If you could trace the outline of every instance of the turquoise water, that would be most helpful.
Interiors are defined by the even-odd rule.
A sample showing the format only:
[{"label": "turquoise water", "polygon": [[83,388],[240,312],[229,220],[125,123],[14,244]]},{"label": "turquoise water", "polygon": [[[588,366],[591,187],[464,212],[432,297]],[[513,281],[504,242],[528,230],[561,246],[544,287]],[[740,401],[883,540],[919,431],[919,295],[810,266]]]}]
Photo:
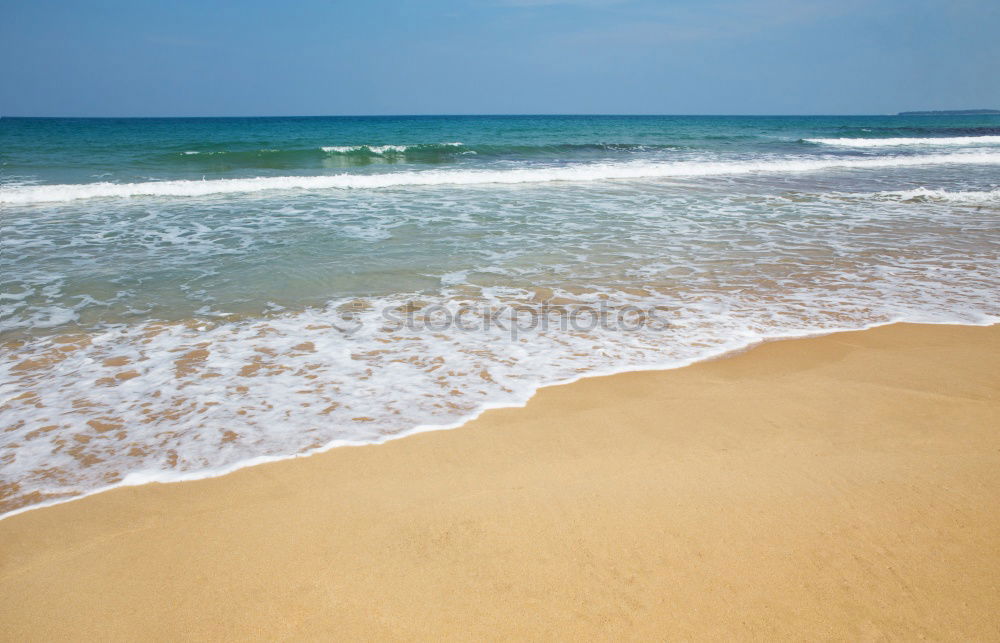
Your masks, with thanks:
[{"label": "turquoise water", "polygon": [[[1000,116],[954,117],[857,117],[535,116],[470,116],[130,119],[53,119],[7,118],[0,120],[5,181],[24,181],[51,184],[277,176],[308,176],[335,171],[377,173],[438,168],[507,168],[515,164],[562,165],[580,162],[686,158],[715,153],[724,159],[776,155],[807,156],[838,154],[851,155],[851,150],[837,150],[807,142],[812,138],[942,137],[1000,135]],[[378,150],[382,146],[408,148]]]},{"label": "turquoise water", "polygon": [[1000,320],[1000,117],[665,117],[517,116],[513,117],[379,117],[184,119],[0,119],[0,275],[0,495],[0,510],[120,483],[211,474],[262,457],[281,457],[336,444],[378,441],[423,428],[455,424],[487,407],[522,403],[541,385],[595,373],[681,365],[766,339],[905,320],[980,324]]}]

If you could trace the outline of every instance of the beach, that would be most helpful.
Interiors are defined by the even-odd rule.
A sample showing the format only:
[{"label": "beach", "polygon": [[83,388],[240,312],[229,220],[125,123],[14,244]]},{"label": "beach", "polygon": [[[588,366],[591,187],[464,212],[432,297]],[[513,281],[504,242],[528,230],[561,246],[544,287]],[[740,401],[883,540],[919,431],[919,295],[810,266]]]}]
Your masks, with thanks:
[{"label": "beach", "polygon": [[997,639],[1000,628],[1000,327],[895,324],[867,330],[768,342],[733,355],[672,370],[626,373],[543,388],[522,408],[490,410],[465,426],[242,469],[228,475],[189,482],[125,487],[0,520],[0,639],[9,640],[228,638],[275,639],[720,639]]},{"label": "beach", "polygon": [[666,3],[647,0],[528,0],[214,5],[139,3],[11,3],[0,26],[8,82],[0,84],[0,641],[815,641],[1000,641],[1000,108],[998,3],[788,3]]}]

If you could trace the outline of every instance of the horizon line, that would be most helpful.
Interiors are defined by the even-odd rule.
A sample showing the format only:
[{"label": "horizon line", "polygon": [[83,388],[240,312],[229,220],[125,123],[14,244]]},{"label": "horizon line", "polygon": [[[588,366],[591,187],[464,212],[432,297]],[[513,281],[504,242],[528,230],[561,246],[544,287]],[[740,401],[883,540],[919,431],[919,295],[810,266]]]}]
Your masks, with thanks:
[{"label": "horizon line", "polygon": [[[692,113],[603,113],[540,112],[536,113],[435,113],[413,114],[400,113],[368,114],[266,114],[256,115],[236,114],[214,115],[95,115],[88,116],[60,115],[24,115],[20,114],[0,115],[1,119],[170,119],[263,118],[422,118],[445,117],[522,117],[555,116],[583,117],[592,116],[627,117],[748,117],[752,116],[765,117],[803,117],[888,116],[898,116],[907,112],[891,113]],[[936,112],[988,111],[984,110],[906,110],[920,114]]]}]

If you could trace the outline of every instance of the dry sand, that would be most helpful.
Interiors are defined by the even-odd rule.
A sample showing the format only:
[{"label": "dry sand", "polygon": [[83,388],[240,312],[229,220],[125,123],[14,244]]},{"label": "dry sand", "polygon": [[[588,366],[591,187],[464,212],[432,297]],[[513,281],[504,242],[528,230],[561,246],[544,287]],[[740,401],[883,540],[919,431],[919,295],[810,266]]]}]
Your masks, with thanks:
[{"label": "dry sand", "polygon": [[337,449],[323,455],[251,468],[212,480],[121,489],[0,520],[0,637],[9,640],[165,638],[608,638],[1000,639],[1000,328],[897,325],[873,330],[766,344],[739,355],[678,370],[597,378],[543,390],[525,408],[494,411],[458,430],[422,434],[376,446]]}]

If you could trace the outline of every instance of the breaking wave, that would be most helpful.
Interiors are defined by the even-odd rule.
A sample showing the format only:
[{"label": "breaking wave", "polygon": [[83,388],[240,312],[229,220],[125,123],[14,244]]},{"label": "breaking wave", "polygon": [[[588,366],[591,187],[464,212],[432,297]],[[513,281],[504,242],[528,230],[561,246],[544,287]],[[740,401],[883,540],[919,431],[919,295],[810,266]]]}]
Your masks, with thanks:
[{"label": "breaking wave", "polygon": [[366,145],[344,146],[325,146],[321,148],[324,153],[349,155],[353,154],[381,156],[400,154],[416,151],[437,151],[443,149],[462,147],[462,142],[447,142],[449,143],[406,145]]},{"label": "breaking wave", "polygon": [[938,201],[969,204],[1000,204],[1000,189],[985,191],[949,191],[938,189],[921,188],[899,191],[885,191],[877,193],[877,197],[896,199],[904,201]]},{"label": "breaking wave", "polygon": [[0,203],[27,204],[97,198],[163,197],[194,197],[218,194],[251,193],[272,190],[372,189],[416,186],[535,183],[561,181],[567,182],[733,175],[760,173],[796,173],[840,169],[886,168],[959,164],[1000,165],[1000,152],[966,152],[960,153],[872,158],[838,158],[775,160],[598,163],[502,170],[434,170],[357,174],[348,173],[313,176],[258,177],[234,179],[157,181],[137,183],[102,183],[19,186],[0,190]]},{"label": "breaking wave", "polygon": [[934,137],[857,138],[813,138],[803,139],[804,141],[818,144],[851,147],[889,147],[918,145],[923,146],[957,146],[980,145],[1000,145],[1000,135],[985,135],[983,136]]}]

